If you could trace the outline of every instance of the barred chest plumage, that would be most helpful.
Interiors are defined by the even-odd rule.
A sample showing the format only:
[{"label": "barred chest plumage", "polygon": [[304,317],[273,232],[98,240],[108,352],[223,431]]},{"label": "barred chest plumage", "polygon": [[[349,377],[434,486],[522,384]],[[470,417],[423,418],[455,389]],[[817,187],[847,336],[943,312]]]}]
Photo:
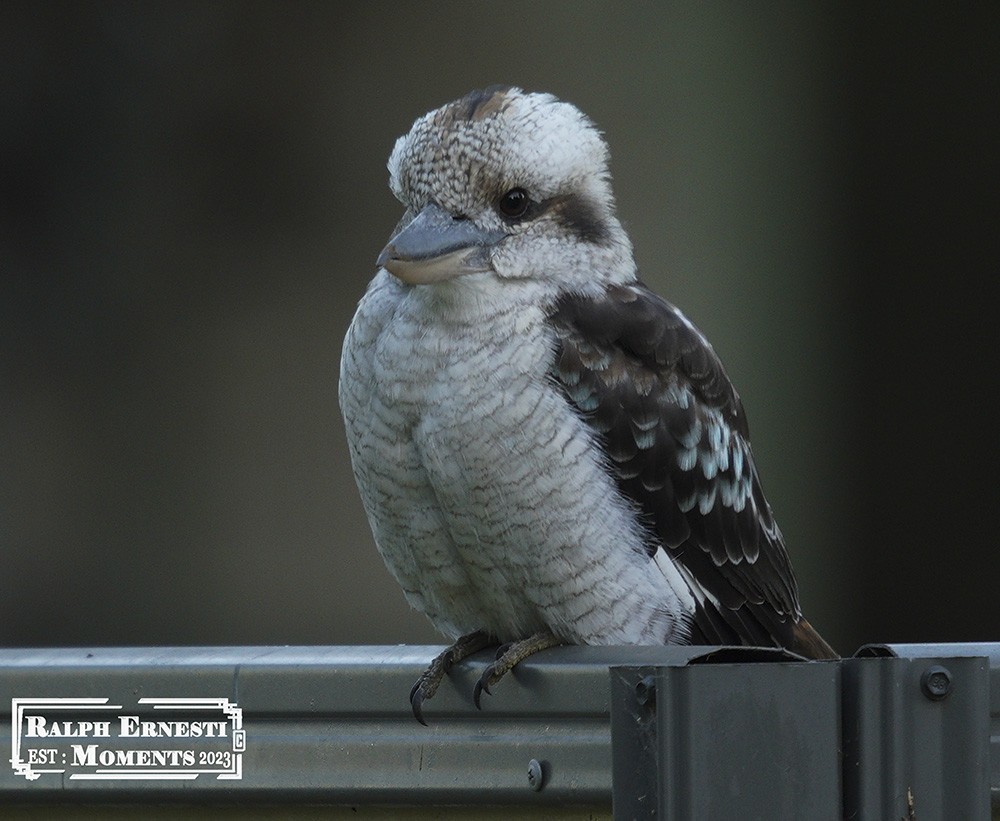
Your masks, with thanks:
[{"label": "barred chest plumage", "polygon": [[[649,572],[650,558],[632,509],[622,500],[593,440],[594,434],[555,387],[550,376],[554,361],[554,341],[540,294],[476,297],[474,283],[418,288],[404,287],[382,272],[362,300],[343,349],[341,397],[356,476],[379,550],[412,605],[426,614],[443,633],[453,637],[481,628],[510,641],[545,629],[572,643],[660,643],[685,639],[681,602],[662,573]],[[457,302],[448,302],[446,287],[465,288]]]}]

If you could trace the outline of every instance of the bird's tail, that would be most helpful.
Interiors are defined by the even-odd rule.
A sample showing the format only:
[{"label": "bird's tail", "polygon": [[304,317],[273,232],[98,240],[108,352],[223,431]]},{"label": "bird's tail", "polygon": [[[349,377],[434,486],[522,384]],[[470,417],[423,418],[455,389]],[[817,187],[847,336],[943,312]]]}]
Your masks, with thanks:
[{"label": "bird's tail", "polygon": [[814,659],[836,659],[841,658],[826,641],[820,636],[806,619],[802,618],[794,625],[790,650],[804,657]]}]

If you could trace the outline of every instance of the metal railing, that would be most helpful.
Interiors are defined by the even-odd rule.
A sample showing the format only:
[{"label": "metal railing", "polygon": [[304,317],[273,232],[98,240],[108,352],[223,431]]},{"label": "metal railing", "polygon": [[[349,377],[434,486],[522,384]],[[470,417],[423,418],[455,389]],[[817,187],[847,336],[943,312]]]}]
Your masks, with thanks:
[{"label": "metal railing", "polygon": [[484,653],[456,668],[424,710],[428,728],[414,721],[407,698],[411,685],[440,647],[296,647],[0,649],[0,703],[12,706],[0,733],[10,765],[0,769],[0,803],[46,806],[53,810],[170,803],[182,807],[270,804],[290,810],[311,805],[402,808],[481,817],[488,807],[516,808],[517,817],[611,816],[618,818],[837,818],[880,819],[987,818],[1000,815],[1000,644],[868,646],[856,657],[834,662],[800,662],[777,652],[688,647],[561,647],[525,661],[474,708],[472,690],[490,656]]}]

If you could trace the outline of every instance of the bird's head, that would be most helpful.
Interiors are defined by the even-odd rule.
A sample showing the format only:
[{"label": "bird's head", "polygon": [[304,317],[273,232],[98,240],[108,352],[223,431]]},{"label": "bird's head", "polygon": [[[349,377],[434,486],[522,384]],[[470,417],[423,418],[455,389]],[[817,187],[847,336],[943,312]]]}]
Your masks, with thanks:
[{"label": "bird's head", "polygon": [[635,274],[631,245],[616,216],[609,175],[607,146],[593,123],[575,107],[548,94],[526,93],[519,89],[495,87],[474,93],[420,117],[395,146],[388,163],[391,190],[407,209],[402,220],[376,262],[405,283],[416,285],[451,280],[535,281],[561,289],[588,290],[596,285],[634,280]]}]

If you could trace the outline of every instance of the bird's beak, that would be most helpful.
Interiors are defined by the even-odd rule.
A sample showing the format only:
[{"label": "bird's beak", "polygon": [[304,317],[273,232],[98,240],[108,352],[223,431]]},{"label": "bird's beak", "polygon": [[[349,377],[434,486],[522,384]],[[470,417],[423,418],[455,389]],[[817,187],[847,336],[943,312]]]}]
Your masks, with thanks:
[{"label": "bird's beak", "polygon": [[503,231],[483,229],[473,224],[470,220],[456,218],[435,204],[428,204],[416,217],[391,238],[377,259],[377,267],[383,267],[403,282],[413,285],[435,282],[471,273],[490,271],[489,250],[508,235]]}]

